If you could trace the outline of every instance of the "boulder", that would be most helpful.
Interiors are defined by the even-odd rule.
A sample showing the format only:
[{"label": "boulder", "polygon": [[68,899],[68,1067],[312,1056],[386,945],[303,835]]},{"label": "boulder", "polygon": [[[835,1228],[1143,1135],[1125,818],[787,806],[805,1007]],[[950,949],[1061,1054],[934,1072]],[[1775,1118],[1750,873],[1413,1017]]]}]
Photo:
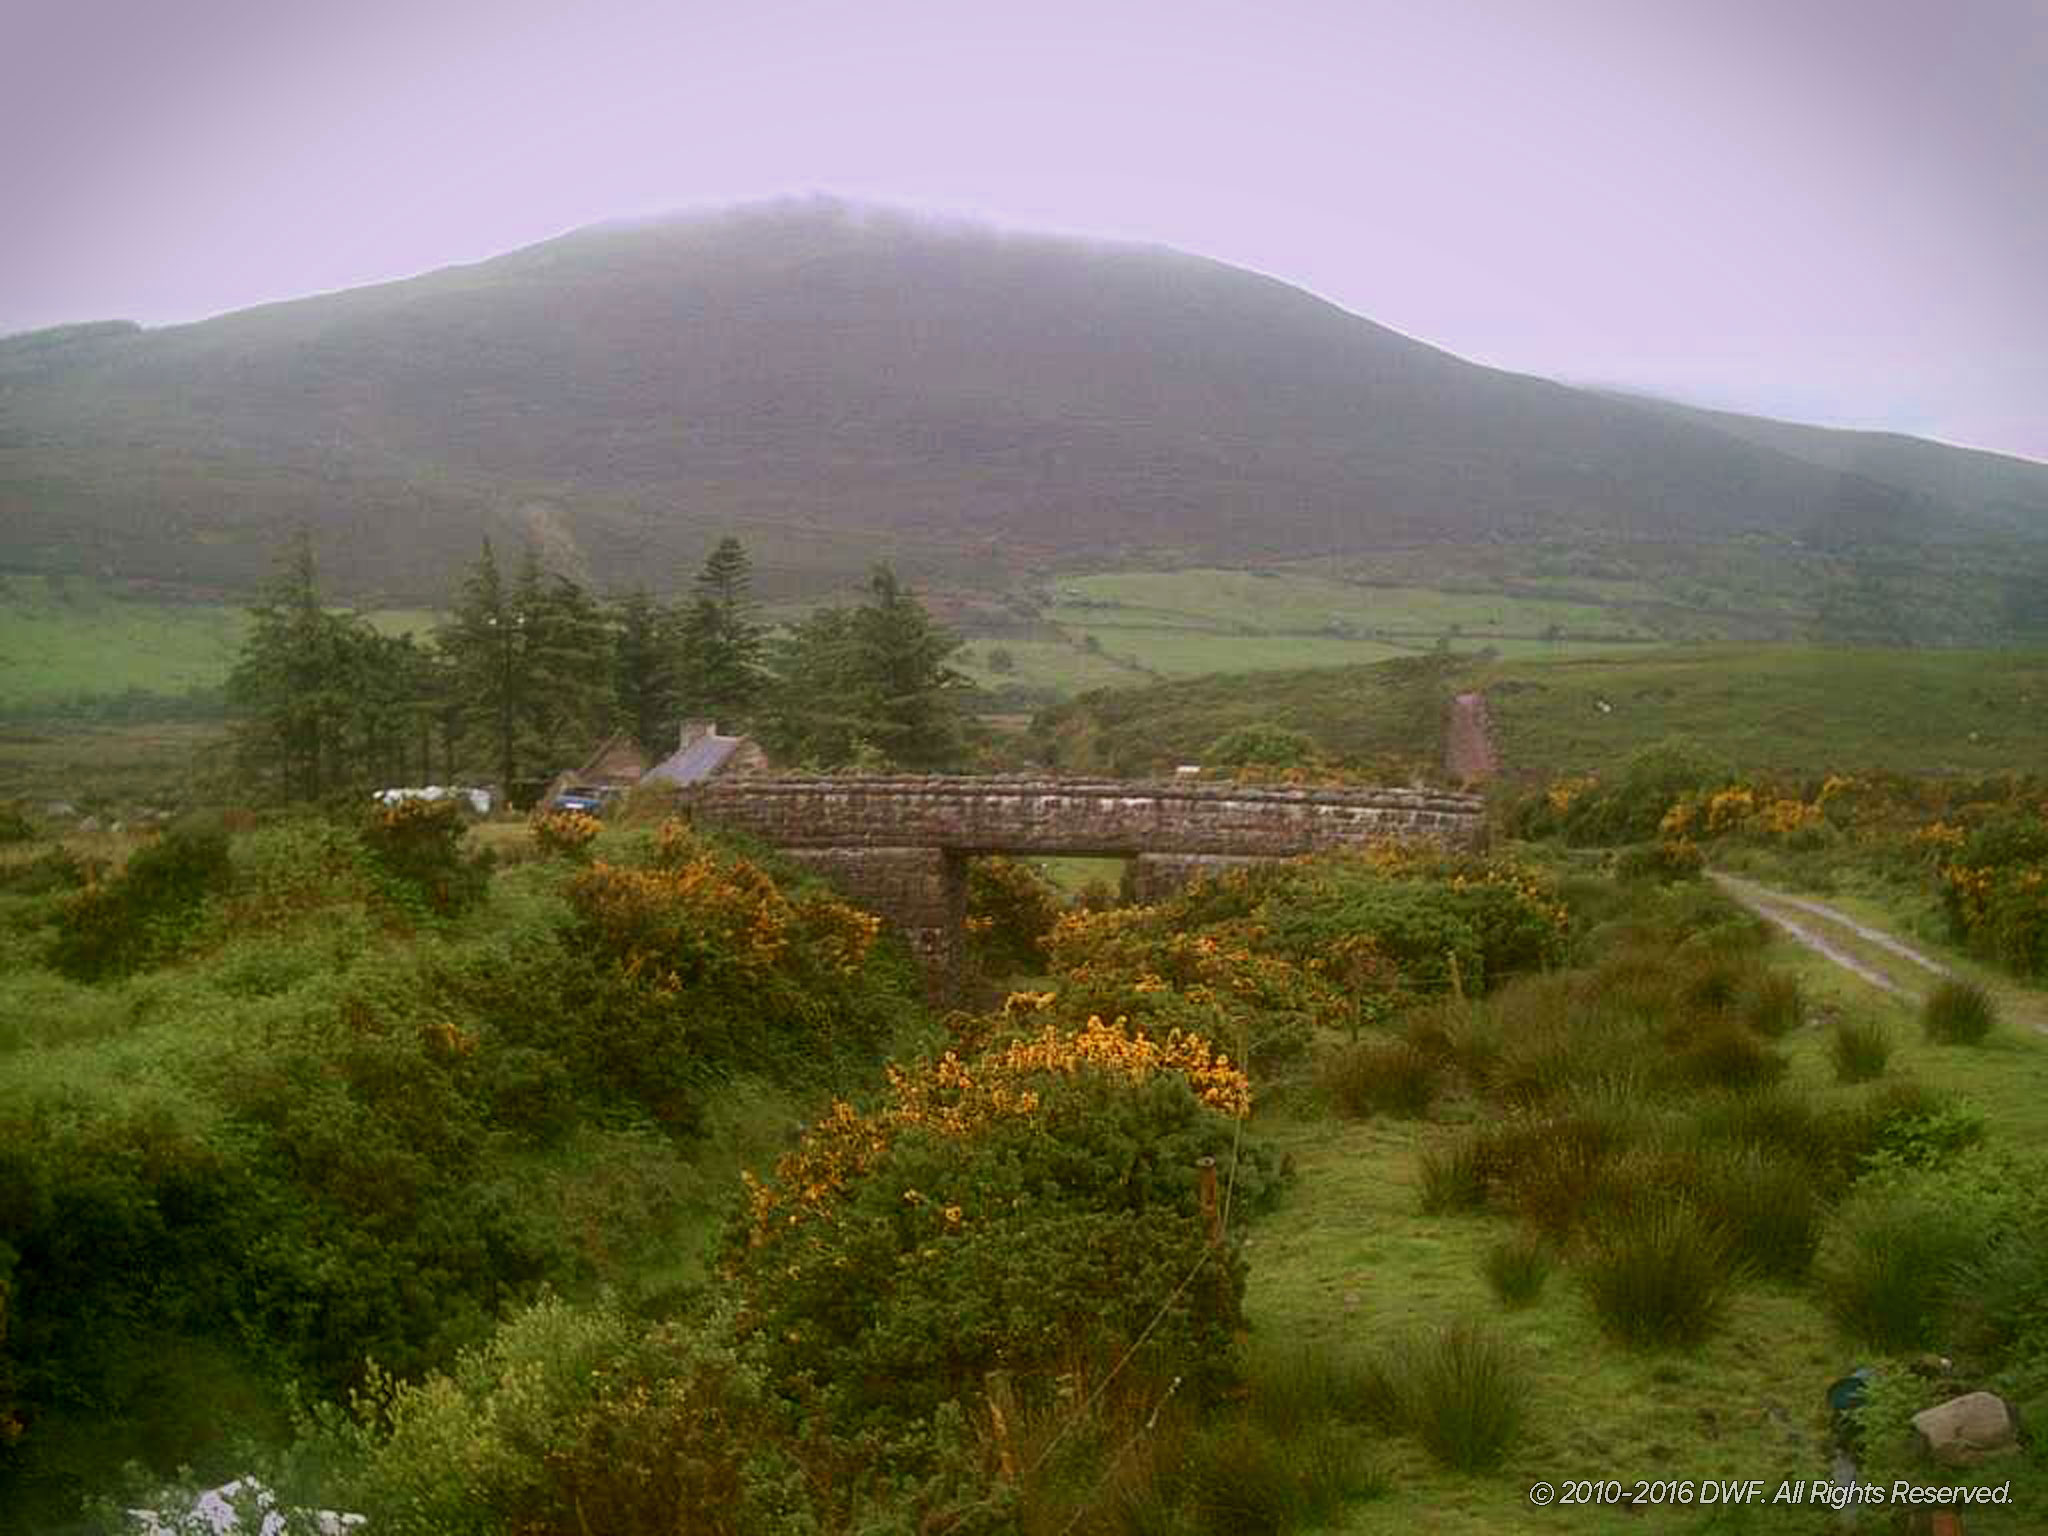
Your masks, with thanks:
[{"label": "boulder", "polygon": [[1915,1414],[1912,1423],[1921,1448],[1936,1461],[1946,1466],[1967,1466],[2017,1448],[2017,1418],[2008,1404],[1996,1394],[1977,1390]]}]

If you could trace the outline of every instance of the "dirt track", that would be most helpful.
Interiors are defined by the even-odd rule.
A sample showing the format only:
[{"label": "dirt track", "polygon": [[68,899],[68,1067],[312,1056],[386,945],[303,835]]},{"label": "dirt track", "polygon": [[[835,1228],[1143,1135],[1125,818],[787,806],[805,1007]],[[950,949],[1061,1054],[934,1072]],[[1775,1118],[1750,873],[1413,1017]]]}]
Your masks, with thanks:
[{"label": "dirt track", "polygon": [[1498,759],[1492,740],[1490,721],[1484,696],[1476,691],[1458,694],[1451,702],[1446,728],[1444,752],[1446,770],[1453,781],[1472,783],[1493,776],[1498,770]]},{"label": "dirt track", "polygon": [[[1917,1003],[1922,993],[1909,982],[1955,975],[1951,968],[1894,936],[1825,903],[1774,889],[1716,870],[1709,876],[1734,899],[1781,929],[1794,940],[1867,983],[1908,1003]],[[2048,1034],[2038,995],[2007,986],[1993,986],[2009,1018]],[[1842,945],[1850,937],[1925,973],[1922,977],[1889,973],[1873,957],[1851,954]]]}]

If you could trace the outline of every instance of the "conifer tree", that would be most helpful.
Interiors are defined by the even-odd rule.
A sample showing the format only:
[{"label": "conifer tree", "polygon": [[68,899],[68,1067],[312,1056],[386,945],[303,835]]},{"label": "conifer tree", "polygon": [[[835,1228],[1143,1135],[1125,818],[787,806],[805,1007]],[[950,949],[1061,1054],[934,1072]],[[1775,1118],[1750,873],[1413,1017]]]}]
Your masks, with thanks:
[{"label": "conifer tree", "polygon": [[757,610],[751,592],[751,563],[738,539],[729,536],[719,541],[695,579],[695,596],[681,618],[681,703],[691,712],[723,720],[737,720],[748,716],[759,698],[763,682],[764,630],[755,618]]},{"label": "conifer tree", "polygon": [[635,589],[618,602],[614,611],[614,690],[621,715],[642,749],[653,756],[673,744],[674,731],[681,709],[677,662],[680,641],[672,615],[642,589]]}]

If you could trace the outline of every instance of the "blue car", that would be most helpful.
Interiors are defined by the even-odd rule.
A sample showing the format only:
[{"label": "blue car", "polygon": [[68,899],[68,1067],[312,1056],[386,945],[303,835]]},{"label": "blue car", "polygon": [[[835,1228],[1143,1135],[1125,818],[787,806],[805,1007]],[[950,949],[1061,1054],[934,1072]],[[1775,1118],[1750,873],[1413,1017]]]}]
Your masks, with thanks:
[{"label": "blue car", "polygon": [[574,811],[596,816],[602,816],[612,796],[612,792],[584,786],[571,786],[559,792],[548,802],[548,809],[555,811]]}]

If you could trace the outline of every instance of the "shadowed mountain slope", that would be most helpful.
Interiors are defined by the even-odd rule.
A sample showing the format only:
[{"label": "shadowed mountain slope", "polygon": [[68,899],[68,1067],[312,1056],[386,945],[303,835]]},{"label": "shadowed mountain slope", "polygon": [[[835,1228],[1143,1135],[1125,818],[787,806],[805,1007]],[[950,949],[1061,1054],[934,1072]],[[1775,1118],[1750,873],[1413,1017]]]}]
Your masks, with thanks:
[{"label": "shadowed mountain slope", "polygon": [[87,325],[0,341],[0,559],[17,568],[94,573],[193,588],[243,584],[262,570],[279,529],[310,524],[336,584],[358,592],[430,597],[487,532],[537,534],[603,583],[667,580],[718,532],[739,530],[785,585],[833,579],[884,553],[916,573],[991,580],[1047,564],[1165,554],[1219,561],[1286,558],[1444,540],[1592,537],[1715,539],[1760,532],[1828,546],[2048,533],[2048,469],[2026,466],[1993,486],[1923,468],[1954,451],[1917,443],[1908,473],[1859,462],[1826,463],[1769,433],[1468,364],[1268,278],[1166,250],[1020,236],[808,201],[579,232],[484,263],[160,330]]}]

